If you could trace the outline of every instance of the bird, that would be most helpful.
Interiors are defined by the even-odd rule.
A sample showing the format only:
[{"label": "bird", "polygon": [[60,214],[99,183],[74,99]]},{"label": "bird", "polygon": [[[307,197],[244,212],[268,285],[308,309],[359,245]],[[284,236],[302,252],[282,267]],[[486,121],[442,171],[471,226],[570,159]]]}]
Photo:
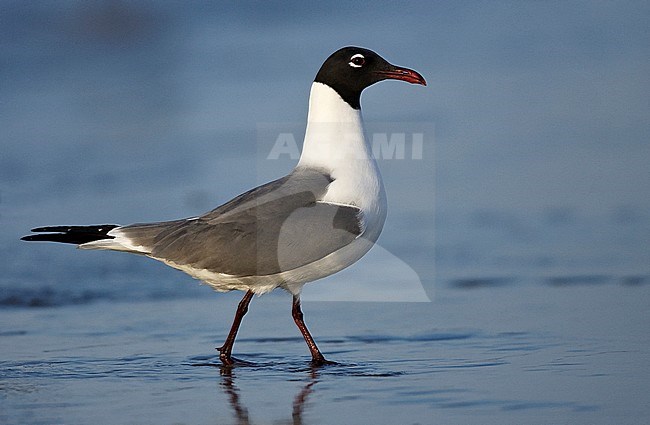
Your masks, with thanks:
[{"label": "bird", "polygon": [[323,62],[311,86],[303,147],[298,163],[288,175],[254,188],[200,216],[168,221],[122,225],[111,224],[97,225],[36,227],[22,241],[45,241],[73,244],[82,249],[123,251],[152,258],[184,272],[220,292],[241,290],[245,293],[238,305],[232,325],[223,345],[218,348],[220,363],[227,368],[241,362],[232,355],[232,349],[242,320],[254,295],[262,295],[280,287],[292,294],[292,316],[310,351],[312,364],[318,366],[334,363],[325,359],[305,324],[300,299],[303,285],[338,272],[359,260],[377,241],[385,222],[387,202],[380,172],[364,133],[360,102],[363,89],[383,80],[396,80],[426,86],[425,78],[415,70],[393,65],[372,50],[360,47],[348,46],[335,51]]}]

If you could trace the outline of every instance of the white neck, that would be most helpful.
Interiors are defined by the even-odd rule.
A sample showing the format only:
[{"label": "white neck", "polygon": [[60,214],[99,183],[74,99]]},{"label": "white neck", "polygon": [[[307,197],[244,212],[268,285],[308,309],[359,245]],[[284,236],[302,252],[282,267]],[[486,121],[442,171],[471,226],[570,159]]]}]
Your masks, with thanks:
[{"label": "white neck", "polygon": [[345,102],[335,90],[325,84],[314,82],[311,88],[308,117],[303,149],[298,166],[321,168],[333,172],[340,167],[344,167],[355,160],[372,160],[371,153],[365,140],[361,114],[360,110],[355,109]]},{"label": "white neck", "polygon": [[355,109],[342,99],[338,93],[327,85],[315,82],[311,89],[307,127],[301,156],[297,167],[317,168],[330,174],[334,181],[330,185],[322,201],[355,205],[366,210],[367,219],[379,223],[376,227],[380,230],[385,216],[385,196],[380,174],[370,148],[365,139],[360,110]]}]

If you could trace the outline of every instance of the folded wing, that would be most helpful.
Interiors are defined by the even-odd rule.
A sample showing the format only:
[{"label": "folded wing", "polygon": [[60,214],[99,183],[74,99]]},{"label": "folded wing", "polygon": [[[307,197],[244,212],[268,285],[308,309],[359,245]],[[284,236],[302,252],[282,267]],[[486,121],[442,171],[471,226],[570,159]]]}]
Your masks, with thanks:
[{"label": "folded wing", "polygon": [[[132,252],[139,252],[178,266],[187,266],[235,276],[257,276],[274,274],[294,269],[316,261],[344,247],[361,235],[363,227],[361,210],[354,206],[332,204],[318,201],[323,196],[332,180],[326,174],[298,169],[288,176],[252,190],[200,217],[192,219],[121,227],[110,232],[115,238],[110,244],[120,243],[132,247]],[[81,246],[88,249],[94,246]]]}]

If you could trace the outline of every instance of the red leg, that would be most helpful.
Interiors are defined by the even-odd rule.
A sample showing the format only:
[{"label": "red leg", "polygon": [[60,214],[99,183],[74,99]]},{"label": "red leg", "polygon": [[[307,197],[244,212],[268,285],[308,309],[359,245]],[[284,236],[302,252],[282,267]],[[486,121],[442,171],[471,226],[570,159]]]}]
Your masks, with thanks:
[{"label": "red leg", "polygon": [[303,336],[312,356],[312,364],[317,365],[332,364],[332,362],[326,360],[318,348],[314,340],[306,326],[303,319],[303,314],[301,310],[301,304],[299,296],[293,296],[292,316],[296,324]]},{"label": "red leg", "polygon": [[248,310],[248,306],[254,294],[250,289],[245,294],[239,304],[229,333],[224,343],[221,347],[217,348],[220,352],[220,359],[223,364],[227,366],[230,366],[234,364],[231,354],[232,350],[239,327],[244,316]]}]

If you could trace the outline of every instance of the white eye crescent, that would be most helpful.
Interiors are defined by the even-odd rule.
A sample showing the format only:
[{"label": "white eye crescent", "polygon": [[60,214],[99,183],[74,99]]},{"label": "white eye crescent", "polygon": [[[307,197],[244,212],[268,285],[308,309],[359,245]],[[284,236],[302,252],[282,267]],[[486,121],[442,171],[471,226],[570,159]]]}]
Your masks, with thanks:
[{"label": "white eye crescent", "polygon": [[359,54],[354,54],[350,59],[349,65],[354,68],[358,68],[362,67],[365,63],[365,59],[363,55]]}]

